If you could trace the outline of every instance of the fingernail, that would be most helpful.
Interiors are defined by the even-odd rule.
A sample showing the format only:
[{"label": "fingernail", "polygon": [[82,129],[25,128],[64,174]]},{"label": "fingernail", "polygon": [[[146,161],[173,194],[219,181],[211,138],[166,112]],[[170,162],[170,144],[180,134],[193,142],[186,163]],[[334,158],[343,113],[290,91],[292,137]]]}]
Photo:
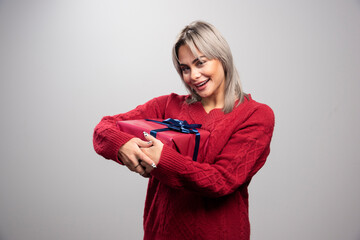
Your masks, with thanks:
[{"label": "fingernail", "polygon": [[143,133],[146,138],[148,135],[148,133],[144,131]]},{"label": "fingernail", "polygon": [[152,167],[155,168],[156,168],[158,167],[154,164],[156,163],[152,163]]},{"label": "fingernail", "polygon": [[153,143],[153,142],[151,140],[146,143],[151,144]]}]

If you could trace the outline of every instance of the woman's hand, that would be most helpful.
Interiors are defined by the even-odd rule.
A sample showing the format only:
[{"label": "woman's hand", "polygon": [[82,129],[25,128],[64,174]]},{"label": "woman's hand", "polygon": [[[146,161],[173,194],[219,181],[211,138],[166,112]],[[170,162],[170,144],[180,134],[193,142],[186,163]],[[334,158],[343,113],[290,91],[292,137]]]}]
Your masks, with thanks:
[{"label": "woman's hand", "polygon": [[142,167],[144,167],[145,170],[147,175],[154,169],[159,162],[161,154],[163,147],[164,144],[159,140],[155,138],[149,134],[145,132],[144,131],[144,135],[147,140],[152,143],[152,146],[151,146],[147,148],[141,148],[141,151],[154,162],[155,166],[155,167],[150,164],[148,164],[148,162],[143,161],[140,163]]},{"label": "woman's hand", "polygon": [[[133,138],[130,140],[122,146],[120,148],[118,152],[118,158],[121,159],[125,166],[131,171],[139,173],[141,176],[145,177],[149,177],[148,171],[149,173],[152,168],[156,167],[156,166],[153,160],[141,150],[146,149],[152,146],[152,142],[151,141],[145,142],[138,138]],[[145,167],[139,163],[146,164]],[[144,171],[146,167],[147,171]]]}]

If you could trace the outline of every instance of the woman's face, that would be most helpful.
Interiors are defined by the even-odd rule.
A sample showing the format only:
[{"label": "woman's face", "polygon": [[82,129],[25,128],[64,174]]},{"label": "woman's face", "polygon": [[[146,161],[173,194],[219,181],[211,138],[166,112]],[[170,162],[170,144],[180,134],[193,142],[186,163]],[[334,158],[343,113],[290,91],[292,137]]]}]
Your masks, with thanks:
[{"label": "woman's face", "polygon": [[225,85],[225,75],[223,67],[221,63],[218,59],[208,59],[200,52],[196,50],[199,57],[200,58],[196,58],[192,53],[190,49],[187,45],[181,45],[178,51],[178,56],[182,73],[183,78],[186,84],[191,88],[195,90],[200,97],[204,100],[214,100],[218,101],[224,99]]}]

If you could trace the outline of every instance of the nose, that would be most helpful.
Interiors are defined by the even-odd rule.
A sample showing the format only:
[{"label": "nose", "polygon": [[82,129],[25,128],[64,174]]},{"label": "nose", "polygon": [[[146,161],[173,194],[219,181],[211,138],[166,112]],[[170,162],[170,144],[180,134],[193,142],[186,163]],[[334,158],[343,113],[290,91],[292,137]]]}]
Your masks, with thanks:
[{"label": "nose", "polygon": [[193,68],[191,71],[191,79],[195,79],[194,80],[198,79],[201,75],[200,71],[196,68]]}]

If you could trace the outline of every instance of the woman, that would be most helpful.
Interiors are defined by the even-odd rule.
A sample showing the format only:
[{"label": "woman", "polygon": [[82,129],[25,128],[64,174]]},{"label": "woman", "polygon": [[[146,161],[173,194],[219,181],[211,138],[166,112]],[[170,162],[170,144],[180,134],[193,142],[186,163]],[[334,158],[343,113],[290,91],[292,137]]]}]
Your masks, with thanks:
[{"label": "woman", "polygon": [[[172,94],[155,98],[129,112],[113,116],[104,117],[96,127],[94,133],[94,145],[96,152],[104,157],[125,165],[130,170],[149,178],[149,182],[144,212],[144,239],[154,239],[158,240],[169,239],[207,239],[250,239],[250,229],[248,211],[248,193],[247,188],[253,175],[262,167],[270,151],[269,147],[274,127],[274,116],[272,110],[266,105],[254,101],[251,96],[243,93],[228,44],[218,31],[208,23],[197,21],[185,27],[179,35],[173,49],[173,63],[189,92],[187,96]],[[174,118],[193,123],[202,124],[202,128],[210,132],[206,155],[199,155],[197,162],[183,155],[144,132],[147,141],[143,141],[117,129],[116,122],[121,120],[154,118],[161,119]]]}]

